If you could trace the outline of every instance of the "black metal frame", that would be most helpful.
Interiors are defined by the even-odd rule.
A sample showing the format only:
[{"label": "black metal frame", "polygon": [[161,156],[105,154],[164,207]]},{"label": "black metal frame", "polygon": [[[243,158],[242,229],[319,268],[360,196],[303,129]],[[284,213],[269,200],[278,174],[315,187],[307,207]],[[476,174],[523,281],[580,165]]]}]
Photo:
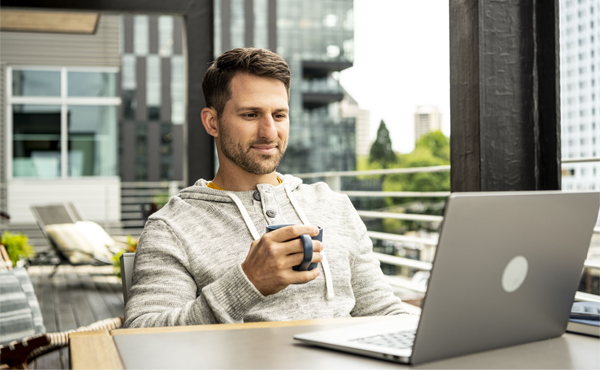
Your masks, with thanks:
[{"label": "black metal frame", "polygon": [[201,111],[205,105],[201,84],[202,78],[213,59],[213,0],[85,0],[6,0],[1,3],[2,8],[16,8],[27,9],[89,11],[111,13],[131,13],[174,14],[183,16],[184,22],[184,54],[187,58],[187,119],[184,128],[184,136],[186,148],[184,171],[185,182],[189,185],[193,184],[199,178],[212,179],[215,172],[215,162],[213,138],[206,133],[201,122]]}]

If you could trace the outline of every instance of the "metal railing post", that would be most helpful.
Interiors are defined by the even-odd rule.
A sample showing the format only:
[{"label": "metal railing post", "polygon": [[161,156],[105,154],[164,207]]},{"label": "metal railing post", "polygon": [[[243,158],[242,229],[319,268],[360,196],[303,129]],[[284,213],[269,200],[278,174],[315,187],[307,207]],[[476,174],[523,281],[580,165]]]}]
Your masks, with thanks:
[{"label": "metal railing post", "polygon": [[168,193],[170,198],[171,197],[177,195],[179,191],[179,188],[178,181],[170,181],[169,184]]},{"label": "metal railing post", "polygon": [[330,175],[325,177],[325,182],[329,185],[330,189],[334,191],[339,192],[341,191],[341,179],[339,175],[334,174],[330,174]]}]

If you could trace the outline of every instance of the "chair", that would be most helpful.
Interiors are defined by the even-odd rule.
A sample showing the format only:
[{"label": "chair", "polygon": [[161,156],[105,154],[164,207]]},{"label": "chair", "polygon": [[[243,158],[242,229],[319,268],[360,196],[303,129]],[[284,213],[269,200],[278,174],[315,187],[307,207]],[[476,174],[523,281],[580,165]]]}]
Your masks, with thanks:
[{"label": "chair", "polygon": [[0,271],[0,301],[2,301],[2,314],[0,318],[0,368],[9,367],[27,369],[27,363],[44,354],[67,345],[69,340],[69,333],[80,331],[105,330],[112,330],[122,326],[123,317],[118,317],[99,321],[87,326],[65,332],[55,333],[46,333],[41,311],[31,282],[25,268],[16,268],[11,270]]},{"label": "chair", "polygon": [[76,207],[70,203],[61,203],[59,204],[30,206],[30,209],[42,232],[57,255],[59,260],[50,276],[54,275],[61,264],[82,265],[112,265],[112,257],[118,248],[115,241],[98,225],[92,222],[84,221]]},{"label": "chair", "polygon": [[128,300],[129,290],[131,286],[133,269],[133,265],[134,261],[135,253],[124,253],[120,256],[121,276],[122,283],[124,302],[125,306]]}]

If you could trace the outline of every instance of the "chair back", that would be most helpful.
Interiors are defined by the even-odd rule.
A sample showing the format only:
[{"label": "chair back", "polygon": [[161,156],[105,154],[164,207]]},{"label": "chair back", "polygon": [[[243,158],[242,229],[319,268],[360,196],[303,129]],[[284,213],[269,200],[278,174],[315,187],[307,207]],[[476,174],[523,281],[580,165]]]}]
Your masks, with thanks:
[{"label": "chair back", "polygon": [[133,267],[134,261],[135,253],[123,253],[120,257],[121,276],[123,292],[124,304],[126,304],[128,300],[128,293],[131,286],[132,280]]},{"label": "chair back", "polygon": [[62,203],[58,204],[55,204],[39,206],[29,206],[37,222],[42,226],[57,224],[74,223],[83,220],[76,208],[72,203]]}]

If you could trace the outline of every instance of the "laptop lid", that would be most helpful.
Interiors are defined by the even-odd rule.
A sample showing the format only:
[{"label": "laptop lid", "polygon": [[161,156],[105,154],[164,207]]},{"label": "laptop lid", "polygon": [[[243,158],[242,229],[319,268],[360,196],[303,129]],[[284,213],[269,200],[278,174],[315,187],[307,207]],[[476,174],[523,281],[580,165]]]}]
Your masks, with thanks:
[{"label": "laptop lid", "polygon": [[315,345],[396,361],[416,364],[560,336],[565,330],[600,207],[600,193],[533,192],[476,193],[455,193],[448,198],[438,246],[412,351],[384,346],[369,345],[356,341],[360,338],[414,328],[408,317],[398,316],[395,320],[296,335],[296,339]]},{"label": "laptop lid", "polygon": [[411,363],[415,364],[559,336],[564,333],[600,207],[600,195],[595,193],[529,192],[510,192],[506,193],[454,193],[448,198],[445,215],[411,358]]}]

